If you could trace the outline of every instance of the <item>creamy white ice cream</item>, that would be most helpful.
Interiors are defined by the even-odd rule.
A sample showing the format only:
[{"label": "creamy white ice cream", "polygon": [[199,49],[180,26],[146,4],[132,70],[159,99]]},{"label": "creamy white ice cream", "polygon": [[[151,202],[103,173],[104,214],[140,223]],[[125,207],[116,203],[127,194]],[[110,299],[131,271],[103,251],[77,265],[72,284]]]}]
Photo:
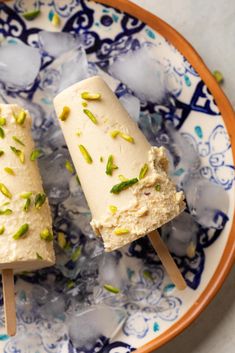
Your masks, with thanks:
[{"label": "creamy white ice cream", "polygon": [[[179,214],[184,208],[184,197],[182,192],[177,193],[174,185],[167,175],[167,168],[168,162],[163,148],[152,147],[148,142],[136,124],[129,116],[112,91],[100,77],[96,76],[80,82],[66,89],[55,97],[54,104],[57,115],[74,164],[93,217],[91,224],[96,233],[102,236],[106,251],[111,251],[125,245],[159,227]],[[128,184],[133,184],[127,188]],[[141,168],[142,174],[140,179]]]},{"label": "creamy white ice cream", "polygon": [[[30,160],[31,154],[35,149],[35,146],[31,136],[31,118],[26,110],[24,120],[24,110],[20,107],[16,105],[12,105],[0,104],[0,192],[0,269],[10,268],[18,271],[27,270],[33,270],[53,265],[55,261],[55,257],[53,247],[53,241],[49,240],[52,236],[52,221],[47,198],[43,204],[42,198],[43,193],[42,182],[36,160]],[[37,207],[42,203],[40,208],[35,207],[35,200],[36,196],[38,200]],[[43,232],[47,240],[43,239],[40,234]],[[17,119],[21,119],[21,123],[16,122]],[[8,193],[4,191],[6,186]]]}]

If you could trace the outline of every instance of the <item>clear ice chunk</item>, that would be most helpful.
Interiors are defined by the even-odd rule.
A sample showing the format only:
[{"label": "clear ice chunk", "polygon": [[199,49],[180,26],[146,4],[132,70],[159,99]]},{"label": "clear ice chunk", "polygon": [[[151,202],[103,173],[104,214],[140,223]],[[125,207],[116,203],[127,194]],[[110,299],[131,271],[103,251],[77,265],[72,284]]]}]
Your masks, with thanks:
[{"label": "clear ice chunk", "polygon": [[39,35],[39,43],[42,51],[44,51],[48,54],[53,57],[58,57],[63,54],[81,45],[81,39],[77,36],[75,36],[69,33],[64,32],[60,32],[40,31],[38,37]]},{"label": "clear ice chunk", "polygon": [[118,99],[127,111],[133,120],[137,122],[139,121],[140,111],[140,102],[138,98],[130,94],[125,94]]},{"label": "clear ice chunk", "polygon": [[6,84],[7,87],[12,87],[25,88],[32,84],[35,80],[39,72],[41,64],[41,57],[38,49],[27,45],[20,41],[8,42],[4,41],[0,46],[0,81]]}]

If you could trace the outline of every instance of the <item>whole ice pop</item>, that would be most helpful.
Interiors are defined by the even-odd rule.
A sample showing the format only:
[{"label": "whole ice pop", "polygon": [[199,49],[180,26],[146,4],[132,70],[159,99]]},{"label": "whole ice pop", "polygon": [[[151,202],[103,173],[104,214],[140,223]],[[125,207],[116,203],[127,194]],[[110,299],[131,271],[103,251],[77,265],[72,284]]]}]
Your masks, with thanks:
[{"label": "whole ice pop", "polygon": [[55,261],[53,246],[52,223],[48,202],[42,188],[42,182],[37,164],[36,158],[38,153],[34,145],[31,135],[31,119],[28,113],[20,107],[16,105],[12,105],[0,104],[0,178],[0,270],[2,271],[5,313],[7,331],[9,335],[14,335],[15,331],[15,315],[13,271],[35,270],[41,268],[53,265]]},{"label": "whole ice pop", "polygon": [[178,215],[185,208],[183,192],[177,192],[174,185],[167,175],[168,161],[163,147],[157,148],[150,145],[136,124],[129,116],[109,87],[100,77],[96,76],[80,82],[66,89],[56,96],[54,100],[55,109],[72,158],[93,217],[91,224],[95,232],[103,238],[105,250],[110,251],[117,249],[153,231]]}]

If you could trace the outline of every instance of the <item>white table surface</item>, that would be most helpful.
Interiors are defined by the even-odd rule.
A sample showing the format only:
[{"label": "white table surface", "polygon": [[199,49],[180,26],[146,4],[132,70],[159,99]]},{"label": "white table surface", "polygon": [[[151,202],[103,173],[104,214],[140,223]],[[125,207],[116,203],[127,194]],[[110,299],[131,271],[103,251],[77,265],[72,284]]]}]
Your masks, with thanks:
[{"label": "white table surface", "polygon": [[[220,70],[224,76],[224,83],[223,88],[235,108],[235,0],[131,0],[135,3],[154,13],[177,29],[194,47],[199,53],[207,65],[212,71],[216,69]],[[192,325],[179,336],[165,346],[160,348],[157,353],[235,353],[235,267],[214,300]]]}]

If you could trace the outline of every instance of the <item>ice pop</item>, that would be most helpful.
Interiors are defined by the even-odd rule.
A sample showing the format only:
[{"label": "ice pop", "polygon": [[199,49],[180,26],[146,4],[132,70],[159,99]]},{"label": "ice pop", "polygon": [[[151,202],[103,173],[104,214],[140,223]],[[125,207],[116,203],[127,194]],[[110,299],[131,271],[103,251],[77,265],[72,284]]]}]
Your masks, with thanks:
[{"label": "ice pop", "polygon": [[55,261],[55,257],[53,247],[52,221],[48,203],[42,187],[42,182],[36,160],[39,153],[35,148],[31,135],[31,119],[28,112],[16,105],[12,105],[0,104],[0,158],[1,162],[0,183],[0,269],[2,273],[4,301],[7,333],[14,336],[16,327],[15,313],[13,272],[16,271],[34,270],[53,265]]},{"label": "ice pop", "polygon": [[175,186],[167,174],[168,162],[164,148],[152,147],[148,142],[136,124],[129,116],[112,91],[100,77],[96,76],[80,82],[68,88],[57,95],[54,100],[55,109],[75,167],[92,214],[91,224],[96,234],[103,237],[105,251],[111,251],[119,248],[151,232],[177,216],[185,208],[183,192],[177,192]]}]

